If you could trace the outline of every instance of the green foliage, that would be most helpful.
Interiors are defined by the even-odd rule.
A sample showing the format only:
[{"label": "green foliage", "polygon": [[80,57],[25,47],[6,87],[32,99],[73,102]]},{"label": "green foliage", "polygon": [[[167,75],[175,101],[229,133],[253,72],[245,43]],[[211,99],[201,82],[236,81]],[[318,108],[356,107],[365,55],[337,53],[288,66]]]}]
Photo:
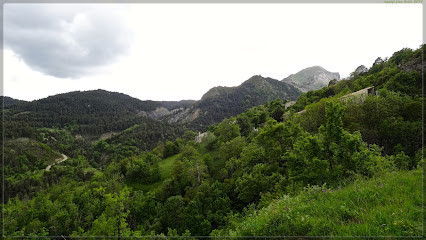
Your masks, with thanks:
[{"label": "green foliage", "polygon": [[[106,100],[95,91],[94,98],[100,100],[87,109],[85,104],[72,111],[65,106],[62,113],[51,109],[63,99],[67,100],[72,94],[67,94],[44,100],[46,104],[37,101],[24,107],[34,106],[34,113],[26,113],[20,103],[11,105],[3,114],[10,129],[4,142],[5,176],[4,234],[8,236],[48,235],[81,236],[98,235],[132,237],[149,236],[159,238],[194,235],[231,236],[285,235],[290,236],[418,236],[422,233],[421,218],[421,173],[418,168],[423,164],[421,98],[418,89],[423,46],[420,50],[403,50],[387,60],[378,59],[372,67],[323,89],[303,94],[292,107],[285,109],[284,102],[274,98],[265,103],[266,91],[261,88],[277,82],[256,78],[245,83],[242,89],[250,90],[247,96],[229,90],[225,98],[219,90],[220,102],[213,92],[202,101],[208,111],[219,108],[216,118],[230,117],[215,126],[211,126],[200,142],[194,140],[197,132],[187,131],[181,126],[143,119],[132,121],[131,117],[141,110],[146,111],[158,103],[123,102],[119,99]],[[345,101],[340,98],[345,95],[373,85],[380,94],[363,97],[356,101]],[[104,140],[74,135],[80,132],[100,133],[112,129],[128,130]],[[245,109],[261,102],[266,104],[248,109],[240,115],[228,117],[241,111],[238,104],[230,111],[229,99],[240,99]],[[61,152],[69,156],[68,160],[45,171],[45,167],[59,157]],[[214,111],[207,114],[200,112],[198,123],[205,123]],[[77,119],[68,119],[71,114],[79,114]],[[41,124],[48,117],[58,118]],[[114,110],[123,115],[117,116],[109,112]],[[56,128],[33,128],[52,125]],[[172,108],[175,103],[163,103]],[[102,114],[111,114],[112,120]]]},{"label": "green foliage", "polygon": [[0,106],[2,106],[6,108],[16,104],[18,104],[26,102],[26,101],[15,99],[14,99],[10,97],[5,96],[1,96],[0,99]]},{"label": "green foliage", "polygon": [[130,236],[130,230],[127,226],[127,217],[130,211],[126,210],[126,205],[129,196],[129,192],[127,188],[122,189],[117,193],[104,193],[103,188],[97,189],[104,198],[105,209],[99,217],[93,221],[91,229],[87,232],[87,236]]},{"label": "green foliage", "polygon": [[222,144],[219,149],[219,154],[221,158],[227,160],[233,157],[236,158],[238,158],[239,157],[241,153],[243,148],[246,144],[245,138],[240,136]]},{"label": "green foliage", "polygon": [[422,180],[420,170],[410,172],[398,172],[390,173],[376,179],[356,181],[345,187],[332,189],[318,186],[309,187],[299,195],[292,197],[288,195],[284,195],[277,199],[272,200],[269,206],[254,211],[243,217],[233,219],[226,230],[214,230],[212,236],[337,236],[353,237],[366,236],[387,236],[391,237],[404,236],[420,237],[423,231],[422,220]]},{"label": "green foliage", "polygon": [[383,89],[378,96],[373,96],[367,97],[364,103],[360,105],[351,104],[347,105],[347,112],[343,117],[344,127],[352,131],[359,130],[366,142],[379,145],[383,147],[386,154],[394,154],[394,147],[399,144],[408,155],[413,156],[416,150],[421,147],[421,99],[416,97],[412,97],[402,94],[389,91]]},{"label": "green foliage", "polygon": [[194,141],[195,137],[199,134],[193,131],[185,131],[185,132],[182,137],[183,140],[186,141]]},{"label": "green foliage", "polygon": [[395,166],[400,169],[403,170],[407,170],[414,167],[416,163],[408,156],[402,151],[393,156],[390,156],[391,161],[394,162]]},{"label": "green foliage", "polygon": [[258,144],[262,146],[265,150],[265,161],[274,166],[283,165],[281,161],[281,156],[288,150],[292,149],[293,145],[302,132],[300,126],[288,121],[284,123],[276,123],[275,120],[271,120],[266,123],[265,128],[262,128],[258,135],[255,139]]},{"label": "green foliage", "polygon": [[267,101],[266,107],[269,109],[270,115],[275,121],[279,122],[283,121],[283,116],[285,109],[284,105],[281,101],[280,99],[276,99],[276,100],[268,102]]},{"label": "green foliage", "polygon": [[147,235],[149,233],[145,231],[147,230],[147,226],[152,226],[155,222],[155,217],[157,214],[157,206],[156,208],[157,203],[156,198],[153,192],[144,193],[141,191],[134,191],[130,196],[128,206],[129,206],[129,210],[128,223],[130,228],[135,229],[141,229],[143,235]]},{"label": "green foliage", "polygon": [[296,114],[295,119],[296,122],[300,124],[301,127],[309,132],[314,133],[318,131],[318,129],[321,125],[325,125],[326,118],[325,113],[325,103],[331,100],[328,98],[324,98],[319,101],[308,105],[307,107],[306,105],[306,111],[301,114]]},{"label": "green foliage", "polygon": [[224,142],[230,141],[236,137],[240,136],[240,128],[235,118],[231,117],[222,121],[217,127],[215,130],[214,134],[217,136],[219,141]]},{"label": "green foliage", "polygon": [[10,119],[15,120],[29,122],[32,126],[43,127],[52,127],[56,126],[67,127],[81,134],[97,134],[112,131],[123,130],[139,122],[135,115],[135,111],[144,110],[146,111],[153,110],[160,104],[153,102],[143,102],[139,100],[120,93],[114,93],[101,90],[96,91],[74,92],[60,94],[43,99],[31,102],[27,102],[10,106],[11,110],[16,113]]},{"label": "green foliage", "polygon": [[344,132],[342,119],[345,109],[342,105],[334,103],[335,102],[327,102],[326,105],[325,109],[326,117],[326,123],[325,128],[320,129],[320,132],[324,135],[325,139],[326,144],[330,144],[333,142],[339,142],[341,139]]},{"label": "green foliage", "polygon": [[316,184],[329,183],[336,184],[336,180],[349,177],[356,173],[368,175],[374,175],[378,169],[384,171],[390,168],[391,164],[380,158],[380,151],[373,146],[369,147],[363,142],[359,131],[352,134],[343,129],[342,117],[344,113],[344,107],[340,104],[332,102],[326,102],[326,125],[320,127],[319,134],[313,136],[306,132],[294,145],[294,149],[286,154],[284,158],[288,161],[289,173],[290,178],[294,183],[303,185],[310,184]]},{"label": "green foliage", "polygon": [[162,207],[159,216],[160,221],[163,226],[172,226],[180,232],[184,231],[184,217],[185,202],[182,196],[178,195],[179,196],[173,196],[167,199],[167,200]]},{"label": "green foliage", "polygon": [[149,154],[141,158],[135,159],[127,163],[126,170],[126,178],[133,182],[137,182],[145,184],[153,183],[159,181],[161,178],[158,162],[161,160],[154,154]]},{"label": "green foliage", "polygon": [[316,183],[321,183],[326,182],[329,176],[330,167],[330,163],[321,155],[324,154],[324,143],[319,140],[318,136],[312,136],[307,134],[296,143],[295,143],[293,151],[286,154],[285,158],[288,162],[289,175],[291,180],[296,183],[304,183],[301,185]]},{"label": "green foliage", "polygon": [[183,134],[185,129],[181,126],[177,125],[172,125],[162,122],[146,118],[147,119],[140,119],[142,122],[135,127],[127,131],[122,132],[119,134],[114,135],[110,138],[106,140],[111,144],[118,145],[127,141],[127,142],[134,141],[134,146],[143,151],[148,150],[155,148],[159,141],[170,141],[175,139]]},{"label": "green foliage", "polygon": [[168,141],[166,141],[164,148],[163,157],[166,158],[179,153],[180,149],[179,143],[175,141],[174,142]]},{"label": "green foliage", "polygon": [[397,92],[412,94],[421,95],[422,93],[421,84],[422,86],[422,78],[420,73],[418,72],[413,71],[411,72],[400,72],[397,74],[391,77],[384,85],[385,89],[390,89]]},{"label": "green foliage", "polygon": [[246,113],[242,113],[237,116],[237,123],[240,128],[240,134],[243,136],[247,137],[252,131],[254,127],[254,125],[251,121],[250,117]]},{"label": "green foliage", "polygon": [[374,86],[375,90],[384,89],[402,93],[413,96],[420,96],[422,87],[421,77],[422,67],[422,52],[425,47],[422,44],[422,47],[414,51],[410,49],[404,49],[396,53],[388,60],[377,59],[371,68],[366,72],[359,75],[355,75],[348,79],[341,80],[335,84],[316,91],[311,91],[303,94],[298,98],[296,103],[291,108],[297,112],[302,110],[308,105],[319,101],[324,98],[328,98],[334,96],[342,96],[346,94],[360,90],[367,87]]},{"label": "green foliage", "polygon": [[404,60],[411,57],[413,54],[413,50],[406,48],[403,49],[399,51],[394,53],[392,57],[389,60],[389,62],[393,64],[398,65]]},{"label": "green foliage", "polygon": [[217,148],[217,142],[218,144],[217,138],[214,134],[210,132],[206,132],[206,135],[203,136],[201,140],[202,145],[206,150],[211,151]]},{"label": "green foliage", "polygon": [[259,163],[253,167],[253,170],[248,173],[244,173],[242,177],[241,177],[236,180],[236,188],[235,190],[238,194],[238,198],[242,201],[246,203],[251,203],[259,200],[260,196],[260,193],[265,192],[271,191],[276,183],[278,182],[281,176],[277,173],[273,173],[271,167],[263,163]]}]

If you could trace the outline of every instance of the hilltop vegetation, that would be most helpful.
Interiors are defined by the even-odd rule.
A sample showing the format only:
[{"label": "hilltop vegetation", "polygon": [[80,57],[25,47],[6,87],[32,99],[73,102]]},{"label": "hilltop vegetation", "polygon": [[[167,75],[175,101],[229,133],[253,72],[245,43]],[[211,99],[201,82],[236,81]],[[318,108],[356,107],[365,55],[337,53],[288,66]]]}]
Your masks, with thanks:
[{"label": "hilltop vegetation", "polygon": [[[29,186],[37,186],[37,192],[17,191],[5,203],[5,235],[20,236],[36,235],[47,236],[232,236],[284,235],[289,236],[419,236],[423,233],[422,218],[421,168],[423,164],[422,135],[422,105],[420,64],[425,46],[416,50],[404,49],[385,60],[377,60],[371,68],[353,72],[350,78],[330,83],[328,87],[302,94],[293,106],[285,108],[285,100],[277,99],[249,108],[238,114],[232,114],[215,125],[209,126],[203,136],[189,130],[174,129],[165,123],[131,125],[126,131],[109,139],[92,142],[75,139],[71,124],[59,129],[34,128],[31,124],[24,125],[28,131],[8,133],[15,138],[24,133],[39,142],[46,141],[45,151],[51,149],[53,153],[66,153],[72,158],[54,166],[48,172],[43,170],[44,163],[40,165],[20,161],[20,167],[32,168],[24,176]],[[342,96],[373,85],[378,92],[358,99],[356,95],[349,100],[342,100]],[[6,176],[7,184],[17,184],[18,169]],[[247,89],[254,84],[272,84],[270,80],[260,81],[247,82]],[[150,150],[149,139],[160,139]],[[213,92],[207,99],[215,99]]]}]

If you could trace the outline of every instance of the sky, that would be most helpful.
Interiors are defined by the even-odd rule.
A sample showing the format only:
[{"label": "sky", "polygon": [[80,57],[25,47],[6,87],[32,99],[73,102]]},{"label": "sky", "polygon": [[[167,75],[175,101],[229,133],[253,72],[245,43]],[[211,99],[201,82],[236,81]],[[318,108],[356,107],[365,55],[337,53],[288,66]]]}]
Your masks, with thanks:
[{"label": "sky", "polygon": [[5,4],[3,26],[3,95],[29,101],[43,98],[60,93],[100,89],[124,93],[142,100],[168,100],[199,99],[211,88],[217,86],[237,86],[255,74],[280,80],[307,67],[318,65],[332,72],[339,72],[342,78],[346,77],[360,65],[371,66],[377,57],[390,57],[395,52],[405,48],[417,49],[422,43],[422,4]]}]

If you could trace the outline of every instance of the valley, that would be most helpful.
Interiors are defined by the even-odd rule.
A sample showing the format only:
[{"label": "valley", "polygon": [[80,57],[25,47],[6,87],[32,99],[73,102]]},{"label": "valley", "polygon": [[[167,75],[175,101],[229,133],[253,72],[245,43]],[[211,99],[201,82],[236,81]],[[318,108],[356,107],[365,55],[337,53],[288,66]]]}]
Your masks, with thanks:
[{"label": "valley", "polygon": [[385,60],[375,61],[371,67],[360,66],[347,78],[341,79],[339,73],[330,72],[319,66],[306,68],[281,80],[255,75],[235,87],[218,86],[209,90],[198,100],[166,101],[142,101],[122,93],[100,90],[68,92],[29,102],[2,96],[3,162],[4,236],[127,237],[186,237],[209,236],[213,238],[275,236],[344,236],[423,237],[422,174],[424,161],[423,130],[423,91],[425,44],[417,49],[401,49]]}]

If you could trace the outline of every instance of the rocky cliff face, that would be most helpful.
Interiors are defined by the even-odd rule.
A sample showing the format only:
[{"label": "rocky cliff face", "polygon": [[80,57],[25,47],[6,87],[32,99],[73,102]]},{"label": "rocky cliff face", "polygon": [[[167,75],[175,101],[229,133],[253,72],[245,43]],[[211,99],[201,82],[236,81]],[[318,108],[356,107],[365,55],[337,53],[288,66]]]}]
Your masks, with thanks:
[{"label": "rocky cliff face", "polygon": [[292,74],[282,80],[282,81],[292,85],[299,89],[299,90],[303,92],[307,92],[312,90],[316,90],[329,85],[328,84],[332,79],[340,80],[340,74],[336,72],[337,73],[330,72],[323,68],[319,66],[314,66],[302,70],[295,74]]}]

